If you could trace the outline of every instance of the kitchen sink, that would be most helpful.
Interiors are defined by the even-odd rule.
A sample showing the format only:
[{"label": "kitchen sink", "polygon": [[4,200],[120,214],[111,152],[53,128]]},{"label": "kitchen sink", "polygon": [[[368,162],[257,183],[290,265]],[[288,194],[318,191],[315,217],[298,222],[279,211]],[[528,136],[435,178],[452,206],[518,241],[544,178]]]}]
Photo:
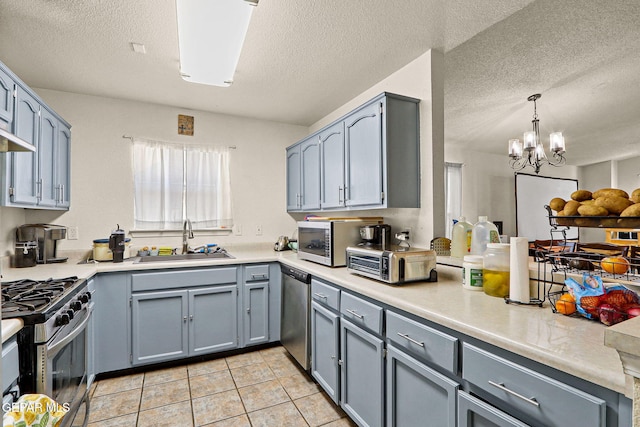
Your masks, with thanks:
[{"label": "kitchen sink", "polygon": [[163,262],[180,261],[210,260],[215,259],[231,259],[235,258],[226,252],[217,252],[213,253],[195,253],[179,254],[164,256],[148,256],[140,257],[133,263]]}]

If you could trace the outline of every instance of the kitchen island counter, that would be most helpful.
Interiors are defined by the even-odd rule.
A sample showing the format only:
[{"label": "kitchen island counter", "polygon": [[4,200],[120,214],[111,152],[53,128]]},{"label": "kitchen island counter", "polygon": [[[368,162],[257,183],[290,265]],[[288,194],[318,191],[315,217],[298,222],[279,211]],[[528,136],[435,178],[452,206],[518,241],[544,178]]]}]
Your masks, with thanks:
[{"label": "kitchen island counter", "polygon": [[[461,287],[461,268],[438,264],[438,282],[419,282],[402,285],[390,285],[351,274],[344,268],[330,268],[307,261],[299,260],[293,251],[274,252],[271,245],[239,245],[227,248],[234,258],[190,261],[170,261],[151,263],[135,263],[131,260],[120,263],[76,264],[72,263],[41,265],[25,269],[4,269],[4,280],[15,280],[23,278],[42,279],[75,275],[81,278],[88,278],[98,273],[179,268],[191,268],[252,263],[278,262],[307,271],[314,276],[417,316],[585,380],[631,397],[633,381],[624,374],[621,361],[616,350],[604,345],[605,326],[597,322],[553,313],[546,302],[544,307],[505,304],[503,299],[488,296],[481,292],[467,291]],[[640,318],[627,321],[640,323]],[[535,272],[535,264],[530,267]]]}]

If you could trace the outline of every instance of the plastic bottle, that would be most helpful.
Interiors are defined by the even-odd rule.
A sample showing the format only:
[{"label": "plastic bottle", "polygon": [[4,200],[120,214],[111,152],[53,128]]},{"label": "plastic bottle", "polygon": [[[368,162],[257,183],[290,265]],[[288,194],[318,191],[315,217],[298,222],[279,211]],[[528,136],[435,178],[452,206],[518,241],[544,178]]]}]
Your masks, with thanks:
[{"label": "plastic bottle", "polygon": [[462,273],[462,287],[468,290],[475,290],[479,291],[483,290],[483,257],[476,255],[466,255],[464,258]]},{"label": "plastic bottle", "polygon": [[483,255],[488,243],[500,243],[500,239],[497,227],[492,223],[488,221],[487,216],[479,216],[478,221],[472,228],[470,253],[473,255]]},{"label": "plastic bottle", "polygon": [[453,226],[452,231],[451,252],[451,256],[453,257],[462,259],[464,256],[469,254],[468,238],[468,234],[471,230],[473,226],[469,223],[465,221],[465,217],[460,217],[460,220]]},{"label": "plastic bottle", "polygon": [[483,257],[483,291],[488,295],[503,298],[509,295],[510,289],[510,245],[499,243],[489,243]]}]

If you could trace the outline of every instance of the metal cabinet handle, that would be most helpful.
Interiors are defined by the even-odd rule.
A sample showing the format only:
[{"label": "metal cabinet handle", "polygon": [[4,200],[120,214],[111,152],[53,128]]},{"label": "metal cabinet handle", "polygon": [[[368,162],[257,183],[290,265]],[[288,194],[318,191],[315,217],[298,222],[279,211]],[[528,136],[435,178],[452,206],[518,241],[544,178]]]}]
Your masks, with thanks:
[{"label": "metal cabinet handle", "polygon": [[341,203],[343,202],[342,197],[343,188],[340,186],[339,185],[338,192],[339,190],[339,195],[338,202]]},{"label": "metal cabinet handle", "polygon": [[346,203],[348,201],[347,192],[348,187],[346,186],[344,186],[343,190],[344,196],[344,200],[342,200]]},{"label": "metal cabinet handle", "polygon": [[253,280],[258,279],[267,279],[267,275],[265,274],[252,274],[251,277]]},{"label": "metal cabinet handle", "polygon": [[251,309],[249,308],[247,308],[246,311],[248,313],[250,313]]},{"label": "metal cabinet handle", "polygon": [[397,335],[403,338],[404,338],[412,343],[413,343],[422,347],[425,347],[424,342],[420,342],[412,338],[407,334],[405,334],[398,332]]},{"label": "metal cabinet handle", "polygon": [[493,386],[514,396],[536,407],[540,407],[540,403],[533,397],[529,398],[514,391],[509,389],[502,383],[497,383],[490,380],[489,379],[488,383]]},{"label": "metal cabinet handle", "polygon": [[348,309],[346,309],[347,312],[360,319],[363,319],[364,317],[364,315],[361,315],[356,312],[356,311]]},{"label": "metal cabinet handle", "polygon": [[192,313],[189,317],[190,321],[193,321],[194,318]]},{"label": "metal cabinet handle", "polygon": [[64,196],[64,192],[65,186],[66,185],[62,184],[60,186],[60,201],[61,203],[65,201]]},{"label": "metal cabinet handle", "polygon": [[183,318],[183,322],[185,322],[186,324],[187,320],[187,316],[184,316]]},{"label": "metal cabinet handle", "polygon": [[319,293],[314,293],[314,296],[319,297],[317,298],[322,299],[326,300],[327,298],[327,296]]}]

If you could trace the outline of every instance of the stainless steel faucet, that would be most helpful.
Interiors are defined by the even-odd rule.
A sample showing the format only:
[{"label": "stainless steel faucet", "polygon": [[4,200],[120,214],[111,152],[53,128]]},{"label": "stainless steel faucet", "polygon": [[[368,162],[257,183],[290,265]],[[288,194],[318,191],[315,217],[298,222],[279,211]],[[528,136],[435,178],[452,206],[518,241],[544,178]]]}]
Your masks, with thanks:
[{"label": "stainless steel faucet", "polygon": [[187,218],[184,222],[183,227],[183,241],[182,254],[185,254],[189,252],[188,238],[189,239],[193,239],[194,237],[191,221]]}]

